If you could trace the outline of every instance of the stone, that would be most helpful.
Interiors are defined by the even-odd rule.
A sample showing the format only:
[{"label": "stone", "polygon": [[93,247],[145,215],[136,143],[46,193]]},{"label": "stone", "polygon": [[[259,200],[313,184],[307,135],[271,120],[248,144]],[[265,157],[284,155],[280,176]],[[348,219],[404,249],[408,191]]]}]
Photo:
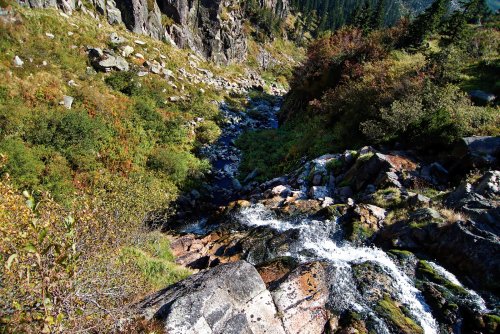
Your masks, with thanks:
[{"label": "stone", "polygon": [[334,204],[334,199],[330,197],[325,197],[321,205],[322,205],[323,208],[330,206]]},{"label": "stone", "polygon": [[129,69],[129,65],[125,59],[119,56],[115,56],[109,55],[106,58],[98,62],[98,65],[106,70],[114,69],[120,71],[128,71]]},{"label": "stone", "polygon": [[353,192],[352,188],[349,186],[344,186],[346,187],[341,187],[336,189],[336,194],[341,198],[345,198],[352,197],[354,193]]},{"label": "stone", "polygon": [[122,14],[120,10],[116,7],[116,2],[113,0],[106,0],[106,12],[107,20],[109,24],[114,25],[121,24],[122,22]]},{"label": "stone", "polygon": [[430,208],[421,208],[411,212],[409,217],[410,221],[415,222],[426,222],[435,221],[442,222],[443,220],[442,216],[439,213],[439,212],[434,209]]},{"label": "stone", "polygon": [[122,48],[122,52],[121,53],[123,57],[127,57],[131,55],[134,51],[134,48],[128,45],[127,45]]},{"label": "stone", "polygon": [[18,56],[16,55],[14,58],[13,63],[15,67],[22,67],[24,65],[24,61]]},{"label": "stone", "polygon": [[451,154],[455,162],[457,168],[484,167],[494,167],[498,165],[500,154],[500,137],[484,136],[476,136],[472,137],[464,137],[454,148]]},{"label": "stone", "polygon": [[165,331],[172,334],[197,333],[201,334],[210,333],[266,333],[272,328],[275,334],[286,334],[279,318],[271,295],[258,272],[252,265],[244,261],[238,261],[233,263],[223,264],[209,270],[194,275],[176,284],[148,297],[137,305],[137,310],[148,319],[154,318],[163,324]]},{"label": "stone", "polygon": [[52,33],[48,33],[48,32],[44,34],[50,39],[54,39],[55,37]]},{"label": "stone", "polygon": [[147,43],[141,40],[135,40],[134,42],[139,45],[143,46],[147,44]]},{"label": "stone", "polygon": [[327,186],[314,186],[310,188],[309,192],[309,196],[314,199],[323,199],[329,196],[330,194],[329,190]]},{"label": "stone", "polygon": [[500,171],[487,171],[474,185],[474,190],[479,194],[486,197],[492,197],[500,195]]},{"label": "stone", "polygon": [[245,184],[254,179],[258,174],[258,169],[254,169],[252,172],[247,175],[243,182]]},{"label": "stone", "polygon": [[63,96],[63,100],[62,103],[66,109],[71,109],[73,104],[74,98],[70,96],[65,96],[67,95]]},{"label": "stone", "polygon": [[315,174],[313,177],[312,183],[314,186],[318,186],[322,184],[323,175],[322,177],[322,175],[318,173],[319,174]]},{"label": "stone", "polygon": [[288,197],[288,196],[290,193],[290,188],[284,185],[278,185],[278,186],[273,187],[271,191],[274,196],[280,196],[284,198]]},{"label": "stone", "polygon": [[110,35],[110,42],[114,44],[122,44],[126,42],[126,39],[120,36],[115,32],[112,32]]},{"label": "stone", "polygon": [[151,73],[158,74],[162,73],[161,72],[161,67],[157,64],[153,64],[150,68]]},{"label": "stone", "polygon": [[430,198],[420,194],[416,194],[411,196],[410,196],[407,201],[408,205],[411,207],[429,207],[431,201]]}]

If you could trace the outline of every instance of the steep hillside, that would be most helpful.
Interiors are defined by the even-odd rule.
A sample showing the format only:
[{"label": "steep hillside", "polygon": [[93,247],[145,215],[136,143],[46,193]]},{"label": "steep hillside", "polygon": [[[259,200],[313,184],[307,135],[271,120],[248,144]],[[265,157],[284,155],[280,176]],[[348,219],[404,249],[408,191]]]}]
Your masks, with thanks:
[{"label": "steep hillside", "polygon": [[[237,111],[246,104],[246,96],[253,88],[278,93],[287,83],[286,76],[303,54],[290,43],[282,40],[262,44],[249,40],[248,62],[224,66],[219,66],[190,51],[141,34],[132,33],[123,25],[110,24],[101,16],[80,7],[66,13],[55,9],[30,9],[14,5],[0,9],[0,202],[0,261],[2,268],[0,288],[1,332],[67,332],[86,331],[107,332],[124,311],[123,305],[188,275],[189,271],[174,265],[168,241],[164,235],[146,230],[143,220],[163,219],[171,213],[170,205],[181,192],[199,184],[210,171],[210,163],[198,154],[202,147],[216,140],[225,121],[221,116],[219,106],[224,101]],[[273,63],[264,65],[258,60],[265,53]],[[227,60],[224,51],[217,49],[217,54]],[[216,43],[213,38],[202,43]],[[44,2],[49,8],[56,3]],[[108,8],[108,19],[113,11]]]},{"label": "steep hillside", "polygon": [[483,25],[477,25],[478,20],[462,19],[458,14],[444,19],[435,15],[444,15],[439,6],[433,6],[410,24],[404,22],[392,28],[368,32],[352,27],[344,28],[317,40],[310,45],[307,60],[296,70],[279,117],[282,125],[279,129],[249,134],[238,142],[246,153],[242,167],[247,174],[256,168],[263,170],[262,178],[272,177],[292,168],[305,157],[312,157],[331,152],[376,144],[419,149],[429,154],[446,151],[463,136],[478,135],[499,135],[499,112],[496,98],[499,94],[498,77],[499,56],[498,45],[500,38],[497,26],[497,17],[493,17]]},{"label": "steep hillside", "polygon": [[245,61],[247,54],[247,39],[248,31],[247,22],[249,5],[255,11],[254,6],[260,11],[267,12],[281,18],[287,15],[289,8],[287,0],[278,2],[272,1],[262,1],[254,4],[244,3],[238,0],[224,1],[199,1],[195,2],[186,0],[166,1],[144,0],[129,0],[105,1],[97,0],[78,2],[74,0],[62,1],[34,1],[18,0],[20,4],[35,8],[57,8],[69,14],[77,9],[94,17],[101,17],[112,25],[118,25],[122,23],[130,30],[135,33],[147,35],[155,39],[162,40],[183,48],[190,48],[198,55],[212,61],[225,64]]}]

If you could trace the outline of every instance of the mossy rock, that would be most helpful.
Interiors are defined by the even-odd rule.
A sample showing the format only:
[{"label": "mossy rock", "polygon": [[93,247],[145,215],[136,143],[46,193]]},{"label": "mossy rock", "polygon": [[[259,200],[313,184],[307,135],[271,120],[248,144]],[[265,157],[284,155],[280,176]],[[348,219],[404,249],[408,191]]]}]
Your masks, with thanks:
[{"label": "mossy rock", "polygon": [[444,287],[450,291],[454,295],[463,296],[467,296],[468,292],[462,287],[453,283],[445,278],[436,271],[428,262],[424,260],[419,260],[417,267],[417,272],[416,270],[417,277],[421,279],[424,278],[432,282],[440,285]]},{"label": "mossy rock", "polygon": [[349,241],[354,242],[363,242],[372,237],[375,232],[374,230],[370,228],[365,224],[358,220],[346,223],[345,234],[346,232],[346,237]]},{"label": "mossy rock", "polygon": [[[347,313],[343,314],[340,320],[340,324],[343,329],[347,329],[346,333],[347,332],[351,333],[353,332],[359,334],[367,334],[369,333],[366,327],[365,321],[362,315],[356,312],[352,311],[348,311]],[[351,329],[351,331],[348,330]]]},{"label": "mossy rock", "polygon": [[390,324],[398,333],[407,334],[425,334],[421,326],[420,326],[411,319],[405,315],[401,308],[386,294],[383,299],[378,302],[375,308],[378,313],[387,320]]},{"label": "mossy rock", "polygon": [[392,249],[388,252],[394,255],[399,258],[406,259],[413,257],[414,255],[412,252],[405,250]]},{"label": "mossy rock", "polygon": [[348,207],[344,204],[335,204],[324,208],[317,213],[317,215],[323,217],[327,219],[334,219],[342,217],[346,212],[347,208]]},{"label": "mossy rock", "polygon": [[488,314],[483,316],[484,325],[487,334],[497,334],[500,329],[500,316],[493,314]]},{"label": "mossy rock", "polygon": [[372,203],[377,206],[385,208],[396,208],[402,206],[403,202],[400,189],[392,187],[388,188],[379,190],[373,194],[373,198]]}]

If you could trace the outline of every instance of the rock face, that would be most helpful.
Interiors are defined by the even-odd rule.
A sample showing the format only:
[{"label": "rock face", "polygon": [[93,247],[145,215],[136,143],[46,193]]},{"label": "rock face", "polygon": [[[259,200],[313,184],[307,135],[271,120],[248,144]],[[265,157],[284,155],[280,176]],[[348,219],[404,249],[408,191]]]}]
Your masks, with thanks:
[{"label": "rock face", "polygon": [[165,332],[172,334],[191,333],[205,334],[210,333],[268,333],[285,334],[282,324],[278,316],[272,297],[256,269],[247,262],[241,261],[225,265],[221,265],[213,269],[195,275],[146,299],[139,307],[147,318],[155,318],[163,323],[165,327]]},{"label": "rock face", "polygon": [[170,334],[183,333],[244,333],[255,334],[264,333],[281,334],[322,333],[330,317],[326,306],[329,294],[329,289],[325,266],[319,262],[305,263],[289,273],[275,286],[268,289],[256,268],[244,260],[224,265],[196,274],[177,284],[148,297],[137,306],[138,312],[147,319],[158,319],[164,326],[165,332]]},{"label": "rock face", "polygon": [[[92,2],[98,14],[105,16],[109,24],[119,24],[124,23],[127,28],[135,33],[147,35],[153,38],[170,42],[180,47],[190,48],[200,56],[218,63],[226,64],[245,60],[247,51],[247,37],[244,32],[243,25],[246,19],[242,4],[237,0],[202,0],[198,1],[186,0],[93,0]],[[75,0],[17,0],[20,4],[36,8],[58,8],[70,14],[75,8]],[[288,0],[263,0],[259,2],[262,7],[272,9],[275,15],[283,18],[289,13],[289,5]],[[78,5],[83,11],[95,15],[79,1]]]}]

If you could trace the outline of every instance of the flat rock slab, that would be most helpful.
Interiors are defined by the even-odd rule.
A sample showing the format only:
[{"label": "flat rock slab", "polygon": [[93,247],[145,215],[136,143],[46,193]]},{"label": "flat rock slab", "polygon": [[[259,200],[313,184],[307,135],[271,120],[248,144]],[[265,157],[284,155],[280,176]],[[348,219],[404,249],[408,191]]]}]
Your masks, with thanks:
[{"label": "flat rock slab", "polygon": [[146,318],[159,320],[164,324],[165,332],[170,334],[193,333],[205,334],[214,333],[247,333],[252,334],[267,333],[285,334],[270,293],[256,269],[244,260],[232,263],[220,265],[210,270],[198,273],[181,282],[159,292],[149,297],[140,304],[139,308]]}]

